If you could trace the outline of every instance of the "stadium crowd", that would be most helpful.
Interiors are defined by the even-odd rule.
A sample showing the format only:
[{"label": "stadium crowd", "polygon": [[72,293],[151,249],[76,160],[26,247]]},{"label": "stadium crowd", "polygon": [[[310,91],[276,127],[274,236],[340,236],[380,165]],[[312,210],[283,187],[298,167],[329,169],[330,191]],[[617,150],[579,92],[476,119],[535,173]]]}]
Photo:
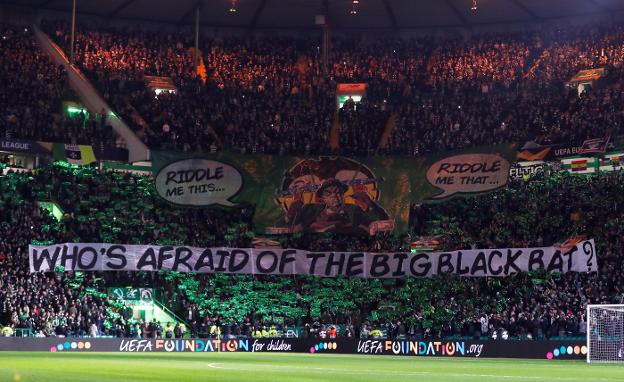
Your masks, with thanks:
[{"label": "stadium crowd", "polygon": [[[193,67],[193,55],[188,33],[164,33],[90,26],[78,29],[76,49],[79,64],[118,112],[150,147],[191,151],[213,151],[224,149],[247,153],[330,153],[329,134],[336,112],[335,89],[338,82],[367,82],[367,94],[362,105],[338,112],[341,128],[338,152],[345,154],[395,154],[416,155],[423,152],[497,143],[532,141],[543,143],[563,143],[621,133],[622,114],[617,107],[621,98],[624,33],[621,26],[571,28],[519,34],[478,35],[468,39],[429,39],[362,42],[338,39],[333,45],[328,69],[322,69],[319,46],[311,38],[204,39],[200,53],[206,73],[204,79]],[[60,101],[69,98],[65,70],[55,65],[38,49],[31,30],[4,25],[1,44],[8,53],[2,60],[3,105],[2,132],[4,137],[116,146],[110,127],[94,116],[64,117],[60,111]],[[605,67],[608,73],[602,84],[578,97],[575,89],[563,85],[579,69]],[[161,93],[158,97],[145,84],[144,75],[169,76],[178,88],[175,94]],[[69,40],[68,24],[47,22],[42,26],[66,48]],[[391,124],[387,144],[380,148],[381,133]],[[392,114],[396,123],[387,123]]]},{"label": "stadium crowd", "polygon": [[[188,33],[151,32],[102,26],[79,27],[76,48],[78,63],[150,147],[195,151],[212,151],[224,148],[238,152],[295,153],[320,154],[336,151],[343,154],[372,154],[376,153],[414,155],[418,153],[497,143],[536,141],[542,143],[562,143],[621,133],[622,113],[613,109],[621,96],[624,31],[621,26],[600,26],[559,28],[537,32],[478,35],[468,38],[433,38],[361,41],[337,38],[333,41],[328,68],[323,68],[320,47],[312,38],[202,38],[200,53],[205,76],[193,68],[193,45]],[[335,111],[336,85],[342,82],[364,82],[368,84],[365,100],[357,112]],[[579,96],[576,89],[564,85],[578,70],[602,67],[608,69],[602,85]],[[156,94],[146,87],[143,75],[169,76],[178,88],[176,94]],[[69,37],[68,24],[48,21],[43,27],[66,48]],[[329,133],[336,113],[340,114],[341,129],[339,149],[329,148]],[[388,143],[380,146],[382,131],[390,125]],[[387,123],[390,115],[395,115],[395,124]]]},{"label": "stadium crowd", "polygon": [[[437,235],[442,249],[548,245],[580,233],[596,239],[600,262],[600,273],[555,275],[539,273],[519,274],[503,279],[444,277],[389,280],[334,278],[185,274],[171,272],[149,273],[112,272],[83,274],[67,272],[29,273],[26,251],[29,243],[62,242],[97,242],[246,247],[253,246],[252,206],[233,211],[208,209],[188,210],[165,206],[156,196],[148,177],[56,164],[30,172],[5,174],[0,181],[2,192],[1,224],[6,231],[0,249],[3,265],[0,286],[0,322],[45,335],[90,334],[122,336],[167,336],[166,324],[134,321],[122,305],[103,294],[107,287],[148,287],[163,291],[160,297],[188,326],[185,333],[207,336],[263,336],[285,334],[289,328],[298,327],[303,336],[391,336],[399,338],[496,336],[535,338],[583,335],[585,303],[622,303],[622,226],[619,221],[624,209],[621,172],[584,177],[558,173],[528,182],[513,182],[508,188],[481,196],[413,207],[414,218],[410,230],[413,235]],[[278,237],[282,246],[313,250],[406,250],[410,237],[322,235],[313,238],[304,234]],[[57,200],[65,215],[58,222],[37,206],[38,200]]]},{"label": "stadium crowd", "polygon": [[66,71],[62,67],[55,65],[49,57],[39,49],[32,30],[28,27],[0,24],[0,49],[3,53],[0,59],[0,109],[2,113],[0,123],[0,136],[4,139],[20,139],[95,145],[99,144],[114,147],[114,139],[112,131],[103,119],[79,114],[69,117],[62,109],[62,101],[75,99],[68,87]]},{"label": "stadium crowd", "polygon": [[[600,272],[588,274],[520,274],[503,279],[445,277],[384,280],[331,278],[107,272],[83,274],[76,272],[29,273],[26,251],[29,243],[96,242],[139,244],[253,247],[253,205],[236,210],[174,208],[157,198],[149,177],[55,164],[24,173],[10,172],[0,177],[0,225],[5,233],[0,241],[0,324],[43,336],[98,335],[134,337],[195,335],[204,336],[279,336],[296,326],[307,336],[422,338],[457,336],[543,338],[584,335],[586,303],[622,303],[622,218],[624,210],[623,175],[619,172],[582,177],[565,174],[546,174],[485,195],[411,207],[410,236],[350,236],[329,234],[277,236],[282,247],[316,250],[365,251],[407,250],[412,236],[436,235],[445,249],[543,246],[582,234],[595,239],[600,256]],[[241,153],[312,154],[330,153],[329,132],[336,120],[340,126],[338,153],[368,155],[377,153],[415,155],[425,152],[496,143],[534,141],[541,143],[570,142],[622,133],[624,29],[611,26],[480,36],[467,39],[423,39],[364,42],[337,39],[332,47],[329,67],[322,68],[320,47],[311,39],[202,39],[201,58],[206,75],[194,70],[190,34],[79,26],[76,45],[77,62],[119,114],[151,148],[206,152],[226,149]],[[54,116],[66,91],[66,74],[37,50],[31,32],[3,25],[1,80],[2,132],[7,138],[40,139],[92,144],[112,139],[101,120]],[[131,317],[125,306],[105,295],[106,287],[148,287],[160,290],[162,299],[185,323],[142,322]],[[564,84],[579,69],[607,67],[607,78],[581,95]],[[336,110],[335,89],[339,82],[367,82],[368,88],[364,101]],[[171,77],[178,91],[156,95],[145,84],[144,74]],[[66,49],[69,37],[68,24],[47,22],[42,27]],[[60,221],[51,218],[36,202],[55,200],[65,213]],[[393,127],[383,148],[379,144],[387,126]]]}]

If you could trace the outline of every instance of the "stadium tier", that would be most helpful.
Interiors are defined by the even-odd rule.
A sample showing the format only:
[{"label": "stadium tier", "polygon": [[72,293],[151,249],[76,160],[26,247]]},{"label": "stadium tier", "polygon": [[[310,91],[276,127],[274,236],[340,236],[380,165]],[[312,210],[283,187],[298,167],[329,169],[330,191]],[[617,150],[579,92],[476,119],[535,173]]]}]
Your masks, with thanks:
[{"label": "stadium tier", "polygon": [[111,129],[103,119],[80,112],[70,114],[62,113],[62,100],[72,100],[76,98],[68,87],[66,73],[62,66],[54,64],[52,60],[38,48],[31,27],[0,24],[1,33],[0,48],[3,53],[0,63],[1,70],[0,79],[2,83],[1,106],[3,114],[0,129],[3,138],[73,143],[80,144],[100,144],[114,146],[115,141]]},{"label": "stadium tier", "polygon": [[[622,262],[619,254],[621,230],[618,220],[622,213],[622,175],[618,172],[587,177],[565,174],[512,183],[505,189],[480,196],[412,207],[414,234],[439,237],[439,250],[468,249],[472,246],[487,248],[545,246],[562,237],[572,237],[581,232],[595,239],[602,269],[597,273],[520,273],[504,279],[468,278],[449,275],[432,278],[413,278],[393,280],[336,278],[188,274],[175,272],[141,273],[132,272],[74,273],[29,273],[28,243],[114,243],[253,248],[252,207],[235,210],[174,208],[161,200],[147,177],[56,164],[27,172],[8,172],[2,179],[3,200],[2,223],[7,234],[2,243],[3,263],[2,323],[40,335],[87,335],[95,324],[99,335],[128,337],[175,336],[158,325],[135,318],[114,300],[105,298],[109,288],[130,286],[158,290],[159,301],[167,305],[195,336],[214,336],[217,329],[225,336],[252,336],[256,330],[284,335],[291,329],[304,336],[365,337],[375,331],[394,338],[486,337],[505,332],[511,338],[553,338],[586,335],[585,303],[620,303],[618,291]],[[409,237],[384,234],[372,235],[306,234],[272,236],[278,246],[316,251],[353,252],[409,251]],[[39,208],[37,200],[56,199],[63,214],[58,221]]]},{"label": "stadium tier", "polygon": [[[73,380],[146,380],[133,372],[137,361],[99,352],[265,352],[329,354],[325,360],[284,354],[284,358],[215,355],[203,363],[181,354],[167,365],[189,365],[179,376],[163,370],[162,353],[144,359],[156,380],[197,380],[199,368],[222,380],[307,380],[318,374],[325,380],[431,379],[436,380],[593,380],[588,365],[578,362],[556,376],[541,363],[559,359],[624,363],[624,241],[624,25],[618,18],[622,11],[592,0],[601,17],[573,20],[552,1],[506,0],[493,5],[451,0],[436,5],[404,0],[320,1],[315,26],[294,27],[305,6],[296,1],[277,11],[278,0],[230,1],[223,20],[212,20],[217,4],[194,0],[176,22],[166,1],[73,1],[74,10],[56,0],[41,2],[0,4],[0,381],[56,381],[65,377],[36,351],[72,363]],[[420,370],[391,358],[364,363],[349,354],[448,357],[542,359],[521,370],[513,361],[471,363],[455,371],[423,362]],[[618,381],[616,369],[600,368],[598,381]],[[411,19],[418,10],[441,22],[438,26]],[[373,27],[379,10],[388,15],[389,27]],[[92,352],[81,361],[62,354]],[[346,5],[350,20],[335,14]],[[243,29],[236,17],[252,17]],[[518,12],[527,14],[532,22],[514,18]],[[103,365],[89,371],[83,362]],[[119,371],[100,375],[99,368]]]},{"label": "stadium tier", "polygon": [[[78,27],[75,48],[76,62],[146,143],[153,148],[208,152],[224,148],[243,153],[337,153],[354,155],[391,154],[416,155],[420,153],[507,142],[561,143],[621,133],[622,117],[616,108],[620,98],[623,28],[618,25],[566,29],[551,33],[516,33],[476,36],[466,41],[430,38],[365,42],[338,39],[332,47],[328,65],[323,67],[320,46],[314,40],[293,38],[206,38],[199,49],[204,71],[193,70],[193,43],[190,34],[172,34],[92,26]],[[340,141],[334,146],[328,136],[336,113],[336,86],[340,83],[367,83],[366,95],[356,108],[348,104],[340,112]],[[579,97],[577,88],[563,85],[581,69],[607,68],[606,85]],[[176,93],[161,93],[155,98],[153,89],[146,86],[144,76],[164,76],[172,79]],[[70,24],[61,22],[47,22],[43,28],[62,46],[67,47],[70,35]],[[381,138],[388,125],[388,133],[384,143]],[[140,124],[136,122],[135,111],[142,117]]]}]

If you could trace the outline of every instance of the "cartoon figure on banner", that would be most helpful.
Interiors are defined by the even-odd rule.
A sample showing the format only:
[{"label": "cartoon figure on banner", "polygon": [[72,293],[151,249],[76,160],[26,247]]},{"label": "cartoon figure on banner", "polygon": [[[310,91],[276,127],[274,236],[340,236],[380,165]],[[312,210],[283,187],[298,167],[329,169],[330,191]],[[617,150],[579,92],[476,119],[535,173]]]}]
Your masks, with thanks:
[{"label": "cartoon figure on banner", "polygon": [[317,159],[307,159],[298,163],[285,173],[277,201],[284,211],[281,227],[269,227],[268,232],[275,233],[315,232],[332,232],[350,234],[368,234],[373,235],[378,232],[386,232],[394,229],[394,221],[389,218],[388,214],[377,202],[380,195],[376,179],[372,171],[362,164],[351,159],[340,158],[321,157]]}]

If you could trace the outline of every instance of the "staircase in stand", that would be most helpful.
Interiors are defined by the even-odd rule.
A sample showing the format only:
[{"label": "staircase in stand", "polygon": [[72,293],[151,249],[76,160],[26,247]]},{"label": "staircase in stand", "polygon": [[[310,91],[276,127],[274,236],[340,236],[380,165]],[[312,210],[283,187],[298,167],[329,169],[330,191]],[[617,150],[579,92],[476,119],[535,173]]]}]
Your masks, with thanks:
[{"label": "staircase in stand", "polygon": [[67,70],[69,81],[69,85],[78,96],[82,104],[85,105],[90,112],[95,114],[105,112],[107,116],[107,121],[116,133],[126,141],[130,162],[146,161],[150,159],[150,152],[148,148],[125,123],[118,117],[91,83],[75,65],[70,64],[67,56],[59,46],[55,43],[43,32],[38,27],[34,26],[35,35],[42,50],[47,53],[56,64],[61,65]]}]

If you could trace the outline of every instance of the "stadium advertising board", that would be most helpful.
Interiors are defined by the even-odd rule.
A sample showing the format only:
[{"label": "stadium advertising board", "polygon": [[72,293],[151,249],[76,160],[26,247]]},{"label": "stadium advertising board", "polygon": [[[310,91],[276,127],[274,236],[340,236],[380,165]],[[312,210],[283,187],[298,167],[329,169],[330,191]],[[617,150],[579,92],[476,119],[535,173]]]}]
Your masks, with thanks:
[{"label": "stadium advertising board", "polygon": [[545,358],[550,360],[555,358],[566,359],[585,359],[587,352],[586,342],[577,341],[532,341],[528,340],[494,341],[459,340],[379,340],[372,339],[368,340],[357,340],[356,354],[379,355],[394,355],[432,357],[485,358]]},{"label": "stadium advertising board", "polygon": [[[610,141],[610,137],[605,137],[589,139],[582,142],[551,145],[540,145],[533,142],[528,142],[517,152],[517,159],[521,161],[550,160],[557,160],[566,157],[585,154],[598,154],[603,153],[608,149]],[[615,144],[616,148],[621,142],[617,141]]]},{"label": "stadium advertising board", "polygon": [[503,277],[516,273],[542,270],[561,273],[598,271],[594,240],[585,240],[565,249],[557,247],[461,250],[448,252],[412,253],[314,252],[292,249],[209,248],[91,243],[69,243],[44,246],[29,245],[30,272],[56,271],[61,267],[66,271],[150,271],[169,270],[179,272],[286,275],[314,275],[324,277],[342,276],[368,278],[396,278],[409,276],[428,277],[443,274],[455,274],[467,277]]},{"label": "stadium advertising board", "polygon": [[392,355],[397,356],[472,358],[509,358],[554,359],[585,359],[587,352],[585,341],[561,341],[501,340],[497,341],[461,340],[401,340],[379,339],[321,339],[257,338],[221,339],[194,338],[190,339],[72,338],[30,338],[8,337],[0,339],[0,351],[42,351],[56,353],[97,352],[144,353],[209,353],[220,352],[225,353],[242,352],[334,354]]},{"label": "stadium advertising board", "polygon": [[2,139],[0,142],[0,151],[5,152],[25,154],[46,154],[50,152],[40,144],[40,142],[35,141],[12,139]]},{"label": "stadium advertising board", "polygon": [[85,163],[81,160],[79,161],[76,155],[80,155],[80,159],[82,159],[82,152],[89,153],[89,157],[100,160],[105,159],[121,161],[127,161],[128,157],[128,150],[119,148],[109,147],[95,147],[87,145],[67,145],[60,143],[14,139],[2,139],[0,142],[0,152],[5,152],[38,156],[52,156],[54,160],[67,161],[71,163],[82,164],[90,163],[90,160]]},{"label": "stadium advertising board", "polygon": [[254,155],[241,155],[224,152],[198,157],[182,153],[152,152],[156,191],[159,196],[175,205],[193,207],[234,207],[255,204],[254,227],[263,234],[286,234],[304,232],[331,232],[343,234],[375,234],[381,232],[404,232],[407,226],[410,204],[440,199],[456,195],[480,193],[502,187],[508,182],[510,162],[515,157],[515,147],[501,145],[417,158],[387,157],[350,158],[339,156],[317,156],[313,157]]},{"label": "stadium advertising board", "polygon": [[604,137],[588,139],[582,142],[548,145],[541,145],[534,142],[526,142],[518,151],[516,157],[518,161],[536,161],[540,160],[555,161],[566,157],[590,154],[604,154],[610,148],[623,149],[624,137],[620,136],[613,138],[607,136]]}]

